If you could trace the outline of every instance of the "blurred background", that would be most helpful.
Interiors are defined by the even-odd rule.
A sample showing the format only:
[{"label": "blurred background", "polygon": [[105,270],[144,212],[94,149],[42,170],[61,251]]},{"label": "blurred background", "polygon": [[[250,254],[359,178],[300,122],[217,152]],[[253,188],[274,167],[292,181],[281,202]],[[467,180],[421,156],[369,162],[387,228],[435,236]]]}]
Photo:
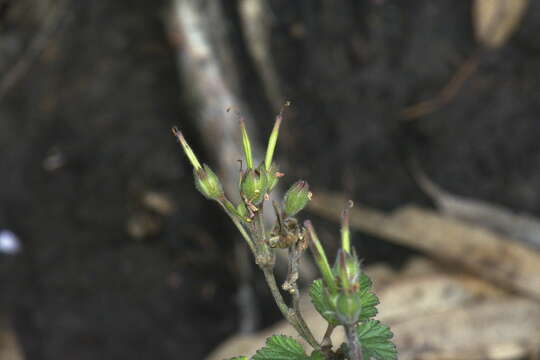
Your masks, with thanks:
[{"label": "blurred background", "polygon": [[[283,189],[299,178],[308,180],[316,200],[341,194],[382,217],[415,203],[443,222],[450,218],[465,222],[470,230],[489,228],[499,245],[507,242],[520,247],[512,256],[531,268],[498,268],[510,252],[499,246],[489,264],[478,268],[478,258],[462,261],[463,254],[447,256],[425,247],[431,240],[414,233],[418,243],[404,242],[360,221],[354,232],[354,244],[367,265],[383,266],[396,277],[413,258],[424,257],[444,266],[443,274],[462,270],[500,290],[499,298],[509,299],[508,291],[525,303],[526,334],[509,342],[519,347],[503,359],[527,359],[540,336],[540,292],[539,230],[536,218],[540,211],[540,2],[521,0],[298,0],[114,0],[0,0],[0,359],[203,359],[221,342],[239,332],[246,315],[237,293],[242,280],[248,284],[255,314],[246,331],[258,331],[281,319],[257,269],[239,266],[238,235],[226,215],[194,189],[191,169],[169,129],[177,124],[203,160],[219,170],[229,187],[234,187],[240,159],[236,111],[244,115],[256,142],[262,146],[284,101],[293,102],[286,110],[276,157],[284,174]],[[313,206],[300,217],[312,219],[331,254],[337,248],[337,219]],[[429,343],[429,331],[423,329],[424,339],[407,343],[416,351],[410,358],[439,353],[438,345]],[[509,335],[506,318],[492,336],[471,358],[491,358],[489,345]],[[531,222],[528,239],[514,234],[524,229],[523,218]],[[474,294],[465,304],[490,296]],[[396,341],[405,352],[407,342]],[[458,351],[453,358],[469,358]],[[508,217],[498,222],[500,211]],[[523,271],[529,275],[515,281]],[[517,230],[506,227],[520,223]]]}]

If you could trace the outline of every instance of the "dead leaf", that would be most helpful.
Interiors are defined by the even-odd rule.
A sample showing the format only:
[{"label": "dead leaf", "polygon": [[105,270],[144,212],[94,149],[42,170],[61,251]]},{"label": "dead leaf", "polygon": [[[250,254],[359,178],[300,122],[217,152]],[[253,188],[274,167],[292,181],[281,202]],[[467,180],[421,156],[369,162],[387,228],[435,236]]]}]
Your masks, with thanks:
[{"label": "dead leaf", "polygon": [[11,328],[6,320],[2,318],[2,314],[0,314],[0,359],[5,360],[23,360],[24,358],[23,353],[21,349],[18,341],[14,332]]},{"label": "dead leaf", "polygon": [[476,38],[479,43],[488,48],[498,48],[505,44],[506,42],[515,31],[520,23],[527,7],[528,0],[475,0],[473,7],[473,20]]},{"label": "dead leaf", "polygon": [[[390,281],[387,270],[381,271],[381,267],[366,268],[365,272],[373,278],[376,289],[379,281],[389,282],[379,293],[381,302],[378,319],[391,326],[401,359],[519,359],[513,356],[528,354],[540,343],[540,304],[529,300],[508,295],[499,291],[488,283],[463,274],[445,274],[443,269],[431,263],[415,259],[406,268],[423,270],[417,275],[413,271],[394,276]],[[220,360],[241,354],[251,356],[264,345],[266,338],[276,333],[292,336],[308,347],[284,320],[277,324],[254,335],[237,335],[224,342],[206,360]],[[310,304],[308,297],[304,295],[302,310],[305,318],[317,339],[321,339],[327,324]],[[334,344],[341,344],[344,340],[343,330],[339,327],[332,337]]]}]

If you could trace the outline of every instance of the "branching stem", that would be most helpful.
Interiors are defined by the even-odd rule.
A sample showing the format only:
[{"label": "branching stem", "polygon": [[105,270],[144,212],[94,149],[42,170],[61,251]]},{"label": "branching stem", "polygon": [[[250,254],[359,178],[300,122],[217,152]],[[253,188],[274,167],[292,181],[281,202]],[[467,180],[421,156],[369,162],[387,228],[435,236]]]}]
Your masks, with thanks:
[{"label": "branching stem", "polygon": [[234,224],[237,228],[248,245],[255,257],[256,255],[256,249],[255,249],[253,241],[242,224],[240,222],[236,215],[231,213],[225,206],[222,202],[219,202],[219,203],[231,219]]},{"label": "branching stem", "polygon": [[322,340],[321,343],[321,347],[326,347],[331,348],[332,346],[332,341],[331,336],[336,326],[329,323]]},{"label": "branching stem", "polygon": [[293,244],[289,249],[289,271],[286,282],[283,287],[287,289],[291,295],[292,299],[292,315],[295,317],[298,324],[302,328],[308,342],[308,338],[318,345],[318,344],[302,315],[300,307],[300,291],[298,285],[297,286],[299,261],[302,254],[303,250],[298,248],[298,244]]},{"label": "branching stem", "polygon": [[[292,292],[293,298],[293,308],[289,307],[283,298],[276,281],[274,273],[275,258],[274,249],[269,247],[264,227],[263,216],[263,209],[261,204],[259,209],[256,213],[253,223],[253,229],[257,237],[255,246],[257,253],[256,257],[257,263],[264,273],[265,279],[275,301],[283,316],[314,349],[320,349],[320,345],[316,340],[302,317],[299,307],[299,292],[295,282],[293,283],[295,287]],[[298,258],[289,265],[296,269]]]},{"label": "branching stem", "polygon": [[[231,212],[222,202],[219,202],[247,243],[255,257],[257,263],[264,273],[265,279],[275,301],[283,316],[314,349],[319,350],[320,346],[307,325],[301,313],[299,304],[300,294],[298,287],[295,280],[291,282],[292,308],[287,305],[280,291],[276,281],[274,273],[275,257],[274,250],[269,247],[265,230],[263,216],[263,208],[262,204],[255,214],[250,231],[252,232],[251,237],[236,215]],[[298,262],[300,253],[290,256],[290,267],[293,272],[298,272]]]},{"label": "branching stem", "polygon": [[320,346],[305,323],[302,325],[299,319],[299,313],[293,308],[289,308],[285,302],[279,289],[273,272],[273,268],[265,267],[261,267],[263,271],[268,286],[278,307],[285,318],[297,331],[314,349],[319,350]]}]

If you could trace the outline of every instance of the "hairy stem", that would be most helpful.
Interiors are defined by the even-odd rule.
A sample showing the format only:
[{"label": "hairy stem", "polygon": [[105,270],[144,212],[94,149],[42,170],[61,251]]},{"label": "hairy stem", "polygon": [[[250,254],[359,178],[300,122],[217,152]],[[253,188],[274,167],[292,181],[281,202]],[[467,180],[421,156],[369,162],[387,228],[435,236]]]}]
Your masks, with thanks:
[{"label": "hairy stem", "polygon": [[288,307],[284,300],[282,295],[278,287],[272,268],[268,267],[261,267],[265,276],[266,282],[270,289],[276,303],[281,312],[284,317],[296,330],[314,349],[320,349],[320,346],[308,328],[301,325],[299,320],[297,311]]},{"label": "hairy stem", "polygon": [[301,334],[308,343],[315,349],[320,349],[320,346],[304,319],[302,315],[300,310],[299,303],[300,294],[297,286],[295,286],[296,290],[293,294],[293,312],[292,316],[294,316],[298,324],[302,329]]},{"label": "hairy stem", "polygon": [[[270,289],[275,301],[284,317],[313,348],[319,349],[320,347],[301,315],[299,307],[299,293],[295,280],[291,283],[294,287],[292,292],[293,298],[293,308],[290,308],[285,302],[277,284],[274,273],[274,264],[275,260],[274,249],[269,248],[267,236],[265,232],[263,218],[263,208],[262,204],[256,214],[253,223],[253,229],[257,237],[256,243],[257,255],[257,262],[264,273],[267,284]],[[294,259],[289,258],[289,267],[297,272],[298,259],[299,255]]]},{"label": "hairy stem", "polygon": [[350,356],[350,360],[363,360],[363,355],[361,350],[361,346],[356,332],[356,325],[345,325],[345,327],[347,338],[349,349]]},{"label": "hairy stem", "polygon": [[298,248],[298,244],[293,244],[289,250],[289,272],[284,287],[288,290],[292,297],[293,315],[296,319],[299,326],[301,326],[308,342],[318,344],[302,315],[300,307],[300,291],[297,284],[298,274],[299,260],[303,250]]},{"label": "hairy stem", "polygon": [[[265,276],[265,279],[275,301],[282,314],[286,320],[290,321],[290,315],[288,306],[285,302],[281,293],[279,289],[272,269],[268,267],[261,267]],[[296,328],[296,324],[292,324],[295,328]]]},{"label": "hairy stem", "polygon": [[253,241],[249,235],[244,227],[235,215],[236,214],[232,214],[222,202],[219,202],[219,203],[231,219],[234,224],[237,228],[255,256],[256,256],[256,249],[255,249]]},{"label": "hairy stem", "polygon": [[256,236],[258,237],[257,241],[258,243],[260,254],[258,255],[263,255],[263,257],[268,257],[269,261],[270,259],[274,260],[274,256],[273,249],[270,249],[268,243],[266,236],[264,223],[263,212],[263,203],[261,203],[259,209],[255,215],[254,223],[256,230]]},{"label": "hairy stem", "polygon": [[233,222],[238,229],[242,235],[242,236],[248,244],[253,254],[255,254],[255,250],[254,245],[252,240],[241,223],[240,222],[240,221],[232,216],[231,217],[231,218]]},{"label": "hairy stem", "polygon": [[266,237],[264,225],[263,214],[263,203],[261,203],[257,211],[254,212],[253,217],[249,230],[251,231],[254,242],[255,250],[256,248],[255,257],[256,263],[260,266],[272,266],[272,269],[275,261],[275,255],[272,248],[270,250]]},{"label": "hairy stem", "polygon": [[329,323],[321,342],[321,347],[326,347],[330,348],[332,347],[332,343],[331,336],[336,326]]}]

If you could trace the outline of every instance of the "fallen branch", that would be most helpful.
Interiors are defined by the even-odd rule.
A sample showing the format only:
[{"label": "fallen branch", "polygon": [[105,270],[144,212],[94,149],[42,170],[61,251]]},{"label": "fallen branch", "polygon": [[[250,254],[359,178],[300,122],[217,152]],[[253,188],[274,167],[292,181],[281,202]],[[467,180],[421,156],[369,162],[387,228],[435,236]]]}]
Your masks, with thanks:
[{"label": "fallen branch", "polygon": [[0,315],[0,359],[11,360],[24,360],[23,352],[20,345],[15,333],[9,322],[1,312]]},{"label": "fallen branch", "polygon": [[473,224],[488,228],[509,238],[521,241],[536,249],[540,249],[540,220],[531,215],[524,213],[517,213],[509,209],[502,206],[493,204],[483,201],[452,194],[431,181],[416,162],[412,161],[411,171],[418,185],[434,202],[440,212],[447,216]]},{"label": "fallen branch", "polygon": [[[457,265],[470,272],[503,288],[523,294],[540,302],[540,254],[508,238],[454,219],[444,217],[432,211],[413,206],[407,206],[400,208],[389,215],[366,207],[357,206],[350,211],[350,223],[351,227],[394,243],[418,249],[430,256],[448,264]],[[308,210],[339,222],[339,210],[345,202],[345,198],[319,191],[310,203]]]}]

